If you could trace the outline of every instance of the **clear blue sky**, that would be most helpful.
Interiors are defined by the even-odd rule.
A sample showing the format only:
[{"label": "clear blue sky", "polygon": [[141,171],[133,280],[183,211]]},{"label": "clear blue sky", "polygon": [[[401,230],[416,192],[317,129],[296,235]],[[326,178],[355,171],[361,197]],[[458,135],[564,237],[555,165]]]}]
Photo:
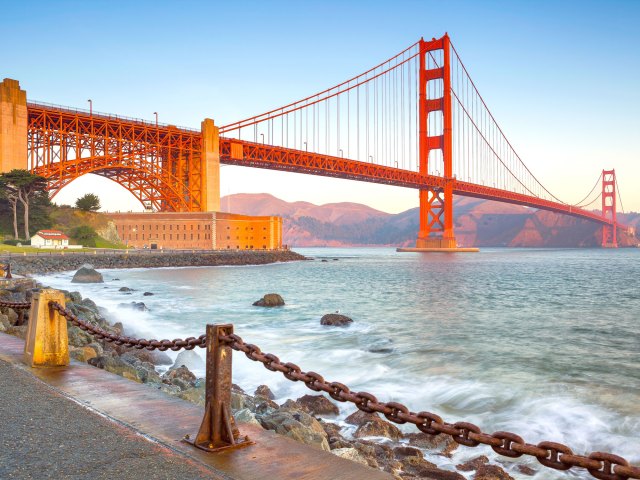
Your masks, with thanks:
[{"label": "clear blue sky", "polygon": [[[550,190],[568,202],[578,201],[589,191],[602,167],[617,169],[625,210],[640,210],[640,1],[475,1],[249,2],[144,1],[38,2],[25,0],[0,2],[2,14],[0,76],[19,79],[30,99],[84,108],[91,97],[95,110],[151,119],[157,110],[161,121],[196,127],[205,116],[223,124],[271,109],[338,83],[393,55],[421,37],[440,37],[446,30],[500,125],[527,165]],[[396,212],[417,206],[417,191],[261,170],[224,167],[221,194],[267,191],[287,200],[305,200],[317,203],[355,201]],[[57,197],[67,204],[86,191],[98,191],[109,209],[139,208],[126,192],[105,179],[99,182],[87,176],[76,181]]]}]

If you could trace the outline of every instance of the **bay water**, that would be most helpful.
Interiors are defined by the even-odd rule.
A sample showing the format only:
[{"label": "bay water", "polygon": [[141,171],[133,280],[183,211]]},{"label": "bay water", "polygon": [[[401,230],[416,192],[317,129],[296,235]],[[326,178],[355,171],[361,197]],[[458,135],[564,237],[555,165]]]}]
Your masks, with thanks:
[{"label": "bay water", "polygon": [[[367,390],[383,401],[400,401],[414,411],[431,410],[450,422],[465,421],[476,423],[485,431],[509,430],[531,443],[549,440],[568,444],[577,453],[608,450],[640,465],[640,249],[486,249],[474,254],[434,254],[398,253],[389,248],[295,249],[314,260],[258,266],[103,270],[105,284],[71,284],[72,271],[37,278],[48,286],[78,291],[109,310],[112,321],[122,321],[132,334],[148,338],[181,338],[203,334],[206,323],[233,323],[235,332],[264,351],[323,375],[326,380],[342,382],[355,391]],[[279,402],[311,392],[237,353],[234,357],[233,381],[251,393],[259,384],[269,384]],[[510,460],[496,455],[487,447],[469,448],[460,446],[451,459],[432,454],[426,457],[446,469],[483,453],[503,463],[514,478],[554,479],[590,477],[586,472],[553,472],[524,457],[514,460],[539,471],[533,478],[519,473]],[[355,322],[346,328],[320,326],[321,315],[336,312],[350,316]],[[253,302],[271,291],[282,295],[287,305],[277,308],[252,307]],[[138,313],[119,304],[143,300],[150,310]],[[342,404],[338,423],[356,408]],[[124,285],[136,290],[128,295],[117,290]],[[417,431],[413,426],[400,426],[406,432]],[[347,436],[354,429],[345,425]]]}]

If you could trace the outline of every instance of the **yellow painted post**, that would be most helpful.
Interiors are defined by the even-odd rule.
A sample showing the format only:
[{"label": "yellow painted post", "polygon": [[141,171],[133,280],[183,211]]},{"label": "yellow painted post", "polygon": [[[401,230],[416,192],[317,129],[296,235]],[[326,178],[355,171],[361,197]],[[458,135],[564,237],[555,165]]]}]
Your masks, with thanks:
[{"label": "yellow painted post", "polygon": [[58,311],[48,307],[51,301],[57,302],[64,307],[65,303],[65,298],[62,292],[52,289],[44,289],[34,294],[31,305],[30,315],[24,353],[24,362],[31,367],[42,367],[65,366],[69,364],[69,351],[68,346],[67,323],[66,319],[60,315]]}]

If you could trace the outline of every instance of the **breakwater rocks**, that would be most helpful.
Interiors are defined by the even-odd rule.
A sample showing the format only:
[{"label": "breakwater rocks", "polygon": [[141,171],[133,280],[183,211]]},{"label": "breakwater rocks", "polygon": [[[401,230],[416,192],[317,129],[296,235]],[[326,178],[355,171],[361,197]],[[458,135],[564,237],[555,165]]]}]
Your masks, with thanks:
[{"label": "breakwater rocks", "polygon": [[[370,467],[387,471],[399,480],[423,479],[440,480],[512,480],[511,476],[499,465],[491,464],[486,456],[478,456],[465,463],[456,466],[457,471],[442,469],[429,460],[451,456],[458,446],[448,435],[435,436],[420,432],[406,433],[376,414],[365,413],[353,408],[353,413],[338,423],[339,409],[335,402],[322,395],[308,394],[295,400],[291,399],[276,404],[275,396],[268,386],[262,384],[252,393],[246,392],[241,386],[233,385],[231,407],[237,422],[251,423],[311,446]],[[122,347],[95,338],[78,327],[68,324],[68,334],[71,357],[182,399],[204,406],[205,400],[205,380],[192,372],[204,370],[204,361],[195,351],[181,351],[174,362],[165,352]],[[109,321],[109,311],[97,306],[90,298],[84,298],[77,292],[64,291],[66,307],[79,317],[112,333],[136,336],[136,332],[129,331],[122,323]],[[8,307],[0,307],[0,331],[24,338],[27,330],[28,310],[21,314]],[[34,280],[19,282],[0,290],[0,300],[15,302],[29,301],[39,287]],[[523,465],[519,472],[528,476],[536,473]]]},{"label": "breakwater rocks", "polygon": [[148,251],[140,252],[131,251],[127,254],[125,251],[93,254],[75,253],[70,253],[46,255],[29,255],[25,256],[15,255],[7,256],[0,255],[0,263],[10,262],[13,273],[23,275],[52,273],[62,271],[77,270],[88,262],[97,269],[174,267],[197,266],[248,265],[259,265],[280,262],[307,260],[304,256],[289,250],[273,251],[223,251],[176,252],[164,253]]}]

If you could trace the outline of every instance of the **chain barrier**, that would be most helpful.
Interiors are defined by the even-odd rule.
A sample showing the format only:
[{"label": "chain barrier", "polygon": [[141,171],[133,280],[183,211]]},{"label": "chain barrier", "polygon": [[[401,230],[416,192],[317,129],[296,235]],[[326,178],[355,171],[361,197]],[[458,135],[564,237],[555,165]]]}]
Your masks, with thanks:
[{"label": "chain barrier", "polygon": [[97,339],[101,339],[119,346],[131,347],[139,349],[167,351],[166,350],[178,351],[182,349],[188,350],[192,350],[196,347],[206,348],[206,335],[202,335],[198,337],[191,337],[184,339],[176,339],[172,340],[140,339],[114,334],[100,327],[87,322],[81,319],[58,303],[50,301],[49,306],[58,312],[73,324],[95,336]]},{"label": "chain barrier", "polygon": [[14,309],[29,309],[32,305],[28,302],[16,302],[0,301],[0,307],[6,307]]},{"label": "chain barrier", "polygon": [[340,402],[352,402],[359,410],[369,413],[381,413],[389,420],[397,424],[412,423],[422,432],[432,435],[446,434],[451,436],[457,443],[474,448],[481,444],[488,445],[497,453],[504,456],[515,458],[525,455],[533,456],[544,466],[558,470],[567,470],[573,467],[585,468],[593,477],[602,480],[617,480],[640,479],[640,468],[632,466],[624,458],[608,453],[594,452],[587,456],[574,454],[570,448],[560,443],[544,441],[534,445],[525,442],[523,438],[511,432],[499,431],[491,434],[485,433],[476,425],[466,422],[447,423],[439,416],[430,412],[411,412],[405,405],[395,402],[381,402],[369,392],[353,392],[343,383],[325,381],[322,376],[314,372],[303,372],[300,367],[292,363],[283,363],[274,354],[264,353],[255,345],[246,343],[236,334],[220,335],[220,339],[233,349],[244,353],[249,359],[262,363],[267,370],[281,373],[291,381],[302,381],[310,389],[317,392],[326,392],[332,398]]},{"label": "chain barrier", "polygon": [[[422,432],[432,435],[446,434],[459,444],[475,448],[481,444],[489,446],[498,454],[513,458],[525,455],[535,457],[541,465],[558,470],[568,470],[575,467],[586,469],[593,477],[602,480],[617,480],[640,479],[640,468],[629,464],[627,460],[611,453],[595,452],[588,455],[575,454],[568,446],[560,443],[544,441],[534,445],[527,442],[517,434],[505,431],[498,431],[490,434],[482,431],[477,425],[466,422],[448,423],[436,414],[427,411],[413,412],[404,404],[396,402],[381,402],[370,392],[353,392],[343,383],[325,381],[321,375],[313,371],[305,372],[297,365],[289,362],[282,363],[276,355],[262,352],[258,346],[244,342],[240,336],[230,333],[216,336],[220,343],[232,349],[243,353],[251,360],[262,363],[266,369],[283,374],[286,379],[296,382],[301,381],[311,390],[325,393],[338,402],[351,402],[360,410],[367,413],[382,413],[387,420],[399,424],[412,423]],[[208,335],[170,340],[140,339],[114,334],[81,319],[56,301],[50,301],[49,306],[73,324],[96,337],[120,346],[142,349],[166,351],[192,350],[196,347],[206,348]],[[26,302],[10,302],[0,301],[0,306],[21,309],[29,308],[30,304]]]}]

